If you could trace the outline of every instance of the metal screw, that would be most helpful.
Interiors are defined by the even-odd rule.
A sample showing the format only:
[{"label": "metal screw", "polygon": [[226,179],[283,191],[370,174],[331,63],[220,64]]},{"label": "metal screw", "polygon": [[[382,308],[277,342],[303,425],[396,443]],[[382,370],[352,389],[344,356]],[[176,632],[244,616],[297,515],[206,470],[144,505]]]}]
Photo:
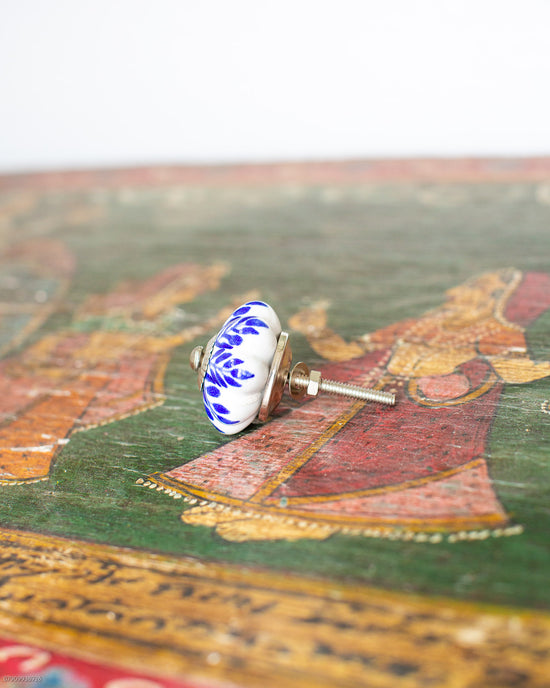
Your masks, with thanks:
[{"label": "metal screw", "polygon": [[322,378],[320,371],[310,370],[305,363],[301,362],[296,364],[290,373],[288,381],[289,391],[292,397],[296,399],[301,399],[304,395],[313,396],[317,396],[319,392],[345,396],[356,399],[390,405],[395,405],[395,395],[391,393],[357,386],[337,381]]}]

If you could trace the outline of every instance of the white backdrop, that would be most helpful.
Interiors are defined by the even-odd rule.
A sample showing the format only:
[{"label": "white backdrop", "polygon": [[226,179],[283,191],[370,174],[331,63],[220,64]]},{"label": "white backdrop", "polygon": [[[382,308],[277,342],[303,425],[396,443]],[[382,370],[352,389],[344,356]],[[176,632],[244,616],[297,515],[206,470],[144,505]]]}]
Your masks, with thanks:
[{"label": "white backdrop", "polygon": [[550,153],[550,2],[543,0],[0,0],[0,171],[162,163],[217,162],[387,156],[539,155]]}]

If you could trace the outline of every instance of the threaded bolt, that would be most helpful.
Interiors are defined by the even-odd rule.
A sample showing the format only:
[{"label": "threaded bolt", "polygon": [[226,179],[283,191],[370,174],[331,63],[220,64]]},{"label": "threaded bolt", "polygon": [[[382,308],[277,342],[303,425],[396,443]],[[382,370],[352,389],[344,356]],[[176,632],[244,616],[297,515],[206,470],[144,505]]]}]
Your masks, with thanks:
[{"label": "threaded bolt", "polygon": [[352,398],[367,401],[371,401],[392,406],[395,405],[395,395],[392,393],[366,388],[328,379],[322,379],[320,372],[315,370],[311,371],[305,363],[300,362],[294,367],[289,376],[289,390],[292,397],[296,399],[301,399],[304,395],[315,396],[321,391],[330,394],[346,396]]}]

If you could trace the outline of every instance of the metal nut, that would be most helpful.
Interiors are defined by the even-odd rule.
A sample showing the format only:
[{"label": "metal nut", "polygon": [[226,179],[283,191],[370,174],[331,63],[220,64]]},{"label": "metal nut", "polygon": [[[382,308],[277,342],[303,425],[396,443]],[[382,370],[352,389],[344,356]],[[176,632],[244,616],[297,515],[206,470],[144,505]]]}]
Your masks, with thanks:
[{"label": "metal nut", "polygon": [[312,370],[309,376],[309,381],[306,392],[310,396],[316,396],[319,392],[320,383],[321,379],[321,375],[320,371]]}]

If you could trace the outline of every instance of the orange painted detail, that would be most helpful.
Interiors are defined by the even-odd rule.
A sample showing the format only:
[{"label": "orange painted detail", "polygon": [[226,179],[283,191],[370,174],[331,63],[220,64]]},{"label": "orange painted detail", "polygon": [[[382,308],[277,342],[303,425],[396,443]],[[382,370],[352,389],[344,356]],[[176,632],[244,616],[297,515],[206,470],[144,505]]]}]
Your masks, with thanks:
[{"label": "orange painted detail", "polygon": [[[177,327],[177,319],[171,318],[172,309],[206,291],[216,289],[227,268],[221,265],[203,267],[188,263],[174,265],[146,280],[119,285],[110,293],[90,296],[76,312],[70,327],[46,335],[26,347],[14,352],[60,304],[60,297],[68,288],[66,282],[74,267],[74,259],[62,243],[40,240],[15,247],[0,257],[0,270],[7,285],[31,282],[34,275],[37,283],[47,287],[29,294],[29,303],[0,302],[0,322],[9,336],[0,341],[0,353],[7,354],[0,362],[0,484],[32,482],[48,478],[53,460],[74,432],[111,422],[146,410],[164,401],[164,376],[171,350],[209,330],[226,317],[226,308],[213,318],[182,330]],[[42,267],[40,256],[47,256],[47,268]],[[55,275],[63,277],[62,292]]]}]

